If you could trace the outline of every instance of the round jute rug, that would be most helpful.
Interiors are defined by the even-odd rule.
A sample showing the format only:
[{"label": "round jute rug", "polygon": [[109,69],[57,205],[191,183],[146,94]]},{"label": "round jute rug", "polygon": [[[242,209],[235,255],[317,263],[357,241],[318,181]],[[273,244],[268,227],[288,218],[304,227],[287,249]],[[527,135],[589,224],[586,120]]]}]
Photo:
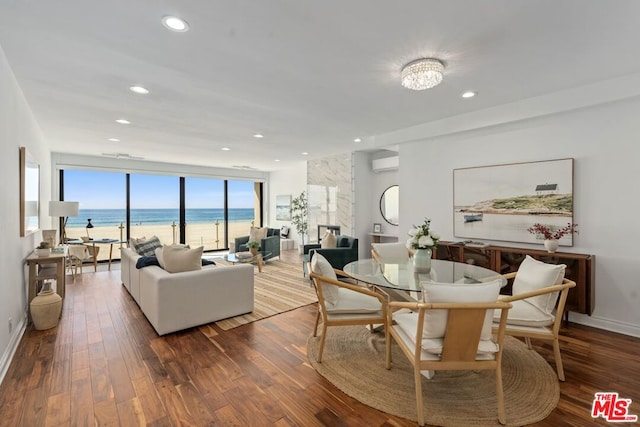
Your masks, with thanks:
[{"label": "round jute rug", "polygon": [[[415,391],[412,366],[396,344],[392,346],[392,369],[387,371],[384,367],[385,340],[383,334],[370,332],[362,326],[328,328],[322,364],[316,361],[319,338],[310,337],[307,344],[307,352],[310,363],[320,374],[346,394],[369,406],[390,414],[417,421]],[[442,426],[498,426],[494,371],[437,371],[433,379],[422,378],[425,420],[427,424]],[[511,337],[505,337],[503,357],[503,379],[507,424],[520,426],[530,424],[546,418],[559,402],[559,385],[554,369],[534,350],[529,350],[523,342]]]}]

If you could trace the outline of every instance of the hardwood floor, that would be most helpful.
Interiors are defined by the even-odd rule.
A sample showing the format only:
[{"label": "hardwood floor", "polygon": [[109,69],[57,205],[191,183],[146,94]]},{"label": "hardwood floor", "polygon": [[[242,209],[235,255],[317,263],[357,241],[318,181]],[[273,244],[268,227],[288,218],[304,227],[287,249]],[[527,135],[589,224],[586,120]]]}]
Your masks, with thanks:
[{"label": "hardwood floor", "polygon": [[[32,426],[139,425],[162,426],[195,425],[248,426],[412,426],[417,424],[372,409],[343,394],[315,372],[306,361],[306,341],[313,327],[316,306],[308,306],[227,331],[208,325],[159,338],[120,282],[120,270],[83,274],[81,279],[69,280],[62,319],[58,327],[44,331],[27,330],[0,389],[1,426]],[[537,426],[575,426],[608,425],[603,419],[593,420],[590,413],[594,393],[598,391],[617,391],[621,397],[632,399],[631,414],[640,414],[640,339],[571,324],[563,330],[562,349],[566,379],[561,385],[561,399],[553,413]],[[552,347],[541,342],[536,348],[553,366]],[[297,252],[282,257],[299,264]]]}]

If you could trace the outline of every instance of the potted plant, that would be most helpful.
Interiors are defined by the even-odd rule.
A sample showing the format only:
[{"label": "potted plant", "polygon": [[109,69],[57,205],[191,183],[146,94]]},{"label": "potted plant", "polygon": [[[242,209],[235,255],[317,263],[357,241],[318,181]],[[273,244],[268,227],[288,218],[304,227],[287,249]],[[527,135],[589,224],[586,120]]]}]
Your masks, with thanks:
[{"label": "potted plant", "polygon": [[301,245],[298,247],[301,254],[303,250],[305,236],[308,230],[308,207],[306,193],[304,190],[300,195],[291,201],[291,222],[295,227],[297,232],[301,237]]},{"label": "potted plant", "polygon": [[560,228],[545,225],[538,223],[536,223],[527,229],[528,232],[544,239],[544,245],[549,253],[554,253],[557,249],[559,244],[558,240],[569,234],[577,234],[577,224],[569,223],[565,226]]},{"label": "potted plant", "polygon": [[414,267],[414,271],[420,273],[427,273],[430,271],[431,265],[432,252],[437,246],[440,236],[433,232],[430,227],[431,220],[426,217],[424,223],[418,226],[414,226],[408,233],[410,237],[407,241],[406,245],[408,249],[414,250],[413,261]]},{"label": "potted plant", "polygon": [[35,252],[37,256],[42,257],[49,256],[51,252],[51,247],[49,242],[43,241],[35,248]]},{"label": "potted plant", "polygon": [[247,242],[247,246],[252,254],[255,255],[258,253],[258,250],[260,246],[260,242],[255,240],[251,240]]}]

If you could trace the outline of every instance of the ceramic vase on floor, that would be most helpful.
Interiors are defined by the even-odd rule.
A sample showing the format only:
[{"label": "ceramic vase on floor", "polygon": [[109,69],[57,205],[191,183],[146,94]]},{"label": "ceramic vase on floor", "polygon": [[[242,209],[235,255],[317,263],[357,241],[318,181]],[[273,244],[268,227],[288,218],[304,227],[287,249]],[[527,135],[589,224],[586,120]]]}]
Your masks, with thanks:
[{"label": "ceramic vase on floor", "polygon": [[431,269],[431,264],[432,250],[427,248],[428,249],[416,249],[413,258],[414,272],[419,273],[429,273]]},{"label": "ceramic vase on floor", "polygon": [[558,240],[554,239],[548,239],[544,240],[544,246],[546,250],[550,253],[553,253],[557,251],[559,244]]},{"label": "ceramic vase on floor", "polygon": [[56,292],[52,290],[49,284],[45,283],[42,290],[38,294],[30,303],[30,308],[31,316],[35,329],[39,330],[43,330],[55,327],[58,323],[62,307],[62,298]]}]

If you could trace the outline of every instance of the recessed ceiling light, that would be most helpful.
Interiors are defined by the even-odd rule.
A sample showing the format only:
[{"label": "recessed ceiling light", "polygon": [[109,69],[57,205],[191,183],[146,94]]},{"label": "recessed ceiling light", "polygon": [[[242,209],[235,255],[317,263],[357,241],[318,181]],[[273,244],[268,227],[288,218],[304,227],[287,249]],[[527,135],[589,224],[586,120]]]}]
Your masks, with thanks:
[{"label": "recessed ceiling light", "polygon": [[224,151],[230,151],[230,148],[226,147],[222,147],[221,150]]},{"label": "recessed ceiling light", "polygon": [[273,161],[277,162],[280,162],[280,159],[276,159]]},{"label": "recessed ceiling light", "polygon": [[361,138],[356,138],[355,137],[354,142],[358,143],[362,141]]},{"label": "recessed ceiling light", "polygon": [[108,141],[115,142],[120,142],[120,139],[114,138],[109,138]]},{"label": "recessed ceiling light", "polygon": [[253,137],[258,138],[262,138],[265,136],[261,134],[254,134]]},{"label": "recessed ceiling light", "polygon": [[464,98],[471,98],[475,96],[476,94],[476,92],[470,91],[466,91],[461,95],[463,99]]},{"label": "recessed ceiling light", "polygon": [[308,152],[302,152],[301,154],[305,156],[309,154]]},{"label": "recessed ceiling light", "polygon": [[128,89],[133,92],[139,94],[148,94],[149,92],[149,90],[141,86],[132,86]]},{"label": "recessed ceiling light", "polygon": [[117,119],[116,122],[120,124],[130,124],[131,122],[125,119]]},{"label": "recessed ceiling light", "polygon": [[173,16],[163,16],[162,21],[163,25],[170,30],[176,32],[185,32],[189,30],[189,27],[186,21],[180,18]]}]

